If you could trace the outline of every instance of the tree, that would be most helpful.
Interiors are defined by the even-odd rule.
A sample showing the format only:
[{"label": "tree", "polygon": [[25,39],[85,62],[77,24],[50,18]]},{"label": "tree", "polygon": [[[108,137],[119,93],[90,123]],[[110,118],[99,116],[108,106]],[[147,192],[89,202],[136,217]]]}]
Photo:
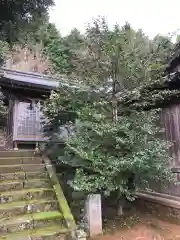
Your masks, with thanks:
[{"label": "tree", "polygon": [[73,29],[69,35],[63,38],[57,30],[54,24],[48,24],[44,30],[43,29],[44,36],[40,38],[44,47],[44,53],[49,56],[52,62],[54,69],[56,73],[67,74],[67,75],[72,74],[74,68],[73,64],[76,56],[76,52],[80,50],[81,52],[81,47],[84,41],[83,36],[76,30],[78,29]]},{"label": "tree", "polygon": [[[18,34],[21,29],[24,28],[24,29],[36,19],[44,19],[44,15],[47,14],[48,8],[54,4],[54,1],[52,0],[43,1],[41,0],[30,1],[26,0],[19,0],[15,1],[12,0],[8,1],[1,1],[0,6],[0,30],[1,34],[0,38],[9,42],[13,42],[13,41],[18,39]],[[39,25],[36,25],[36,30],[38,26]]]},{"label": "tree", "polygon": [[[96,192],[100,192],[105,195],[110,195],[116,191],[119,200],[123,195],[130,200],[135,189],[143,186],[148,186],[148,180],[162,181],[171,179],[171,175],[168,164],[170,158],[167,153],[168,145],[159,139],[156,135],[161,131],[156,125],[157,118],[156,111],[150,111],[148,112],[132,110],[128,107],[128,100],[125,104],[117,98],[117,94],[126,96],[136,90],[138,86],[142,87],[156,81],[162,75],[165,62],[165,58],[170,50],[171,42],[165,45],[163,41],[161,47],[161,41],[148,39],[141,30],[137,31],[133,30],[129,24],[127,24],[121,28],[116,25],[113,30],[108,29],[108,25],[103,19],[94,22],[93,25],[88,27],[84,39],[83,51],[76,52],[76,58],[74,62],[74,74],[80,83],[84,83],[87,87],[81,86],[74,88],[70,84],[65,86],[61,85],[59,92],[53,94],[45,104],[44,109],[44,113],[49,119],[50,128],[55,130],[57,138],[66,145],[64,149],[61,153],[56,152],[58,159],[61,163],[69,166],[75,168],[75,174],[70,185],[76,190],[83,191],[89,193]],[[68,135],[62,137],[62,126],[66,126],[69,131]]]},{"label": "tree", "polygon": [[8,43],[4,41],[0,41],[0,66],[2,66],[8,57],[9,53],[9,49],[10,51]]},{"label": "tree", "polygon": [[67,42],[62,38],[60,34],[57,30],[54,24],[48,24],[46,29],[44,32],[45,34],[43,38],[42,37],[42,42],[44,46],[44,52],[47,56],[48,55],[52,62],[54,69],[57,73],[65,74],[69,74],[71,71],[70,53],[69,50]]},{"label": "tree", "polygon": [[49,23],[49,16],[47,12],[46,12],[40,16],[36,15],[33,18],[30,23],[29,21],[24,23],[23,24],[21,28],[18,32],[17,39],[16,43],[17,42],[23,46],[23,45],[27,45],[32,46],[37,44],[41,44],[42,46],[42,42],[45,36],[46,30]]},{"label": "tree", "polygon": [[[49,23],[48,19],[45,19],[43,24],[39,23],[38,25],[38,21],[34,21],[31,25],[29,25],[27,30],[25,31],[23,30],[22,34],[19,38],[19,40],[23,46],[23,44],[24,40],[29,47],[29,48],[33,48],[34,45],[39,44],[42,46],[44,55],[48,57],[51,61],[53,68],[56,73],[65,74],[70,75],[73,71],[73,60],[77,49],[80,49],[80,45],[83,41],[83,37],[80,34],[76,29],[72,30],[70,34],[66,37],[62,37],[60,33],[57,29],[55,25],[56,24]],[[37,25],[39,29],[35,29]]]},{"label": "tree", "polygon": [[79,78],[87,83],[90,81],[91,85],[93,80],[95,85],[103,82],[106,86],[108,80],[115,76],[112,70],[118,72],[121,77],[118,81],[119,89],[132,89],[140,84],[144,82],[152,81],[152,73],[154,73],[153,78],[159,79],[159,75],[156,73],[162,74],[166,64],[167,56],[169,56],[174,44],[172,43],[169,37],[156,36],[152,41],[140,30],[134,31],[128,23],[122,27],[115,25],[114,29],[110,30],[105,20],[100,18],[88,26],[84,39],[84,44],[81,45],[81,49],[77,52],[73,61],[74,65],[74,72]]},{"label": "tree", "polygon": [[[3,41],[0,40],[0,66],[2,66],[6,61],[9,55],[9,46],[7,42]],[[4,104],[3,99],[4,101],[4,97],[1,91],[0,92],[0,124],[1,128],[3,125],[3,127],[5,126],[6,118],[7,109]]]}]

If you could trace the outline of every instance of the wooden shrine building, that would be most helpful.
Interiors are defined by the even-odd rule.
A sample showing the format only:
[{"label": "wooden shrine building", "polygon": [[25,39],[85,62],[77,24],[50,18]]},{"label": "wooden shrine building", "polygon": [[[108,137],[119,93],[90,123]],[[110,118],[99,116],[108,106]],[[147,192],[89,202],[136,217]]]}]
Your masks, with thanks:
[{"label": "wooden shrine building", "polygon": [[[158,213],[159,209],[159,205],[168,206],[171,211],[179,215],[180,203],[180,184],[179,186],[180,178],[180,96],[179,92],[180,88],[180,43],[178,43],[174,49],[174,53],[168,65],[167,69],[167,73],[166,80],[167,78],[166,86],[168,90],[179,90],[173,93],[169,100],[163,103],[161,114],[161,122],[162,126],[165,130],[163,137],[166,140],[170,141],[171,145],[169,154],[171,155],[172,159],[170,163],[170,171],[172,171],[176,179],[177,183],[172,183],[165,185],[161,183],[153,183],[148,190],[137,193],[137,195],[141,200],[151,202],[156,204],[152,206]],[[165,212],[170,210],[165,209]],[[179,211],[171,210],[174,209]]]},{"label": "wooden shrine building", "polygon": [[0,71],[0,82],[1,90],[5,97],[5,102],[8,106],[7,121],[7,140],[8,145],[13,145],[14,150],[18,148],[18,144],[36,144],[45,140],[43,132],[43,116],[41,110],[41,101],[46,98],[47,98],[51,91],[57,89],[58,85],[58,81],[49,77],[45,75],[33,73],[28,73],[1,68]]}]

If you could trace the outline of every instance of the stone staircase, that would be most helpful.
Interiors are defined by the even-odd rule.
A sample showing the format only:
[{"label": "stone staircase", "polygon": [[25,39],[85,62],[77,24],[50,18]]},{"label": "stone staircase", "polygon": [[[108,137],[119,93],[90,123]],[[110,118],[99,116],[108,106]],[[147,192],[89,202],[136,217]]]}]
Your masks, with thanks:
[{"label": "stone staircase", "polygon": [[58,182],[57,178],[52,165],[47,159],[43,159],[40,155],[36,156],[33,151],[5,151],[0,153],[0,240],[51,240],[66,239],[72,237],[76,227],[74,220],[62,191],[61,187]]}]

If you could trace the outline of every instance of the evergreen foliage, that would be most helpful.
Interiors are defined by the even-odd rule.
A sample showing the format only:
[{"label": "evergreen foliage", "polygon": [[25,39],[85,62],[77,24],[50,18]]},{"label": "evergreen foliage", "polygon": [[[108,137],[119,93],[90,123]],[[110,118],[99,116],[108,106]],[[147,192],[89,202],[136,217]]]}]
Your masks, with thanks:
[{"label": "evergreen foliage", "polygon": [[[86,91],[71,90],[69,87],[67,91],[61,91],[51,96],[51,100],[46,103],[44,107],[44,112],[49,118],[51,126],[55,127],[55,137],[47,147],[48,151],[51,145],[54,147],[56,141],[64,142],[65,146],[64,151],[60,148],[53,149],[53,153],[61,164],[69,166],[70,171],[75,168],[75,174],[71,186],[77,191],[83,191],[87,193],[94,193],[101,192],[102,194],[109,195],[117,191],[120,196],[124,195],[131,200],[133,191],[140,187],[147,187],[150,180],[158,181],[171,180],[171,175],[169,165],[170,158],[167,153],[168,147],[167,143],[160,140],[157,136],[163,130],[156,126],[157,120],[156,111],[147,112],[128,111],[124,110],[123,114],[119,117],[117,122],[114,122],[112,116],[112,105],[107,99],[93,92],[90,94]],[[64,135],[64,125],[70,134]]]},{"label": "evergreen foliage", "polygon": [[[31,25],[31,27],[34,22],[38,23],[37,22],[37,20],[41,22],[41,19],[44,19],[44,14],[45,16],[48,12],[48,8],[54,4],[54,0],[35,0],[31,1],[25,0],[11,0],[7,1],[1,1],[0,4],[0,33],[1,31],[0,39],[2,39],[11,43],[17,40],[18,40],[19,36],[18,33],[22,31],[23,28],[26,33],[26,28]],[[35,28],[35,29],[39,28],[37,23]]]},{"label": "evergreen foliage", "polygon": [[[137,111],[137,106],[134,109],[129,106],[134,102],[138,105],[138,100],[146,98],[147,103],[155,101],[150,93],[154,87],[158,89],[157,94],[162,87],[162,79],[166,65],[167,57],[173,46],[171,39],[158,36],[151,41],[141,30],[137,31],[133,30],[129,24],[122,27],[116,26],[111,30],[104,19],[98,19],[93,24],[88,27],[84,36],[84,44],[81,45],[82,51],[75,51],[73,62],[73,74],[79,82],[79,88],[72,88],[71,83],[65,87],[61,86],[58,92],[52,94],[50,99],[44,104],[44,113],[48,117],[51,131],[51,137],[55,136],[54,140],[63,142],[65,147],[63,149],[58,147],[52,151],[60,163],[75,169],[71,185],[75,190],[82,191],[89,193],[96,192],[100,192],[106,195],[110,195],[115,192],[120,196],[132,197],[132,192],[143,185],[147,187],[150,180],[159,181],[170,180],[172,176],[169,167],[170,158],[167,151],[168,145],[159,138],[161,130],[157,125],[158,117],[157,110],[145,111],[141,108],[141,112]],[[81,84],[86,84],[87,90]],[[53,148],[56,144],[53,142]]]}]

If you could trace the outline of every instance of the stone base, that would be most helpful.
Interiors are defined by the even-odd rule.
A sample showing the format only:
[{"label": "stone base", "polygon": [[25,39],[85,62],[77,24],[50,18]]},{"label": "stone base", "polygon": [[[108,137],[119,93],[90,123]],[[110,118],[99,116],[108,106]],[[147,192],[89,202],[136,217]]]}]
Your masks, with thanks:
[{"label": "stone base", "polygon": [[78,240],[86,240],[87,239],[87,235],[85,231],[81,229],[76,231],[76,235]]}]

